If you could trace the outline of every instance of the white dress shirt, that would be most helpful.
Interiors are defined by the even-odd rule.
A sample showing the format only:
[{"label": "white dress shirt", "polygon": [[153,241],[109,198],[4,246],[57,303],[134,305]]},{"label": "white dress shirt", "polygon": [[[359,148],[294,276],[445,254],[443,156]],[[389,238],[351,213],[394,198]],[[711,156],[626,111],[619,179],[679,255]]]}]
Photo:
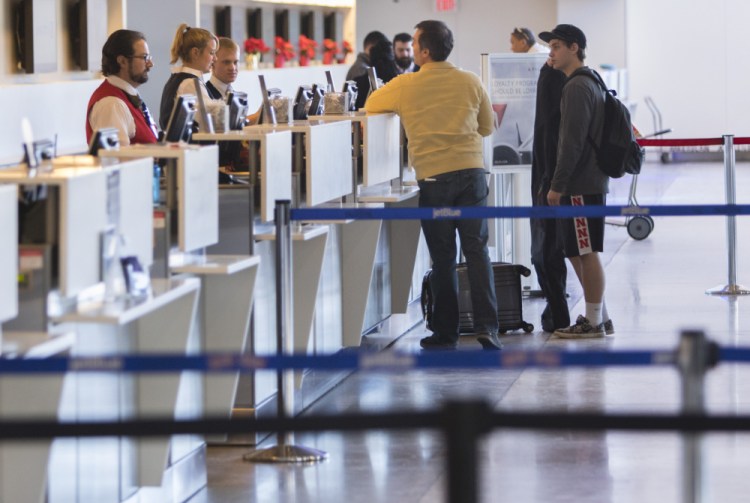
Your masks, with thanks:
[{"label": "white dress shirt", "polygon": [[[210,97],[205,86],[204,74],[198,70],[183,66],[173,70],[174,73],[185,72],[197,77],[200,83],[200,88],[204,103],[208,111],[210,111],[217,107],[223,106],[224,102],[221,100],[215,100]],[[195,85],[193,79],[185,79],[180,84],[177,91],[177,96],[188,94],[192,95],[196,95]],[[202,122],[202,118],[200,113],[196,113],[194,120],[197,121],[201,131],[206,131]]]},{"label": "white dress shirt", "polygon": [[209,80],[210,83],[219,91],[221,95],[223,100],[226,101],[227,95],[229,92],[233,91],[231,84],[224,83],[223,81],[219,80],[213,73]]}]

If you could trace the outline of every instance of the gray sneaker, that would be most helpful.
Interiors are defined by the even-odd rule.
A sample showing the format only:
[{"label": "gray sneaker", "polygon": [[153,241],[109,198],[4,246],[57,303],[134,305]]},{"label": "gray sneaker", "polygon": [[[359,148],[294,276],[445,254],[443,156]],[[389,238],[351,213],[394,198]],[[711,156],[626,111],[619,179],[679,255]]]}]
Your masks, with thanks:
[{"label": "gray sneaker", "polygon": [[604,322],[596,326],[592,326],[588,319],[581,315],[579,315],[575,324],[567,328],[559,329],[552,334],[559,338],[572,339],[602,338],[605,334]]},{"label": "gray sneaker", "polygon": [[615,333],[613,323],[611,319],[610,319],[601,324],[602,327],[605,332],[606,335],[612,335]]}]

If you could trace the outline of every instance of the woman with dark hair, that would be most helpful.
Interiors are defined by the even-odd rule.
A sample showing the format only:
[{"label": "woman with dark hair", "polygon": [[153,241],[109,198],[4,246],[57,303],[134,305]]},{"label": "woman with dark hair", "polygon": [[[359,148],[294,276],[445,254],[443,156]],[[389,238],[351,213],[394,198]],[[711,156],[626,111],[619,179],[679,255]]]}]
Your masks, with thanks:
[{"label": "woman with dark hair", "polygon": [[548,53],[549,49],[545,46],[537,42],[534,33],[529,28],[523,27],[520,28],[516,27],[511,34],[510,38],[511,50],[514,53]]},{"label": "woman with dark hair", "polygon": [[[377,77],[385,84],[400,74],[399,69],[395,61],[395,57],[392,43],[387,40],[380,40],[370,49],[370,61],[371,67],[375,69]],[[363,108],[370,91],[370,85],[368,73],[353,80],[357,83],[358,93],[355,105],[357,109]]]}]

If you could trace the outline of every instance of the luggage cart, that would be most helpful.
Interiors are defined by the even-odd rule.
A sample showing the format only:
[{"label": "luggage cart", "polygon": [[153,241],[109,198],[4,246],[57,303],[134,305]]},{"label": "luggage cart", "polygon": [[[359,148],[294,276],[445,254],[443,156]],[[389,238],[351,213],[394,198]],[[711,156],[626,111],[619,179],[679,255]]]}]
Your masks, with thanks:
[{"label": "luggage cart", "polygon": [[[649,215],[636,215],[626,217],[624,226],[625,226],[630,237],[636,240],[642,240],[648,237],[654,228],[654,219]],[[632,175],[632,178],[630,186],[628,204],[629,207],[638,207],[638,202],[636,198],[636,194],[638,175]]]},{"label": "luggage cart", "polygon": [[[624,224],[610,222],[606,222],[612,225],[622,226],[626,227],[627,231],[631,238],[638,240],[646,239],[654,229],[654,219],[649,215],[628,215]],[[638,179],[638,175],[632,175],[627,206],[634,208],[639,206],[636,196]],[[643,138],[650,138],[669,133],[672,129],[661,129],[661,115],[658,113],[658,120],[654,117],[655,132],[648,135],[641,136]],[[646,98],[648,103],[654,104],[650,98]],[[649,105],[650,110],[652,105]]]},{"label": "luggage cart", "polygon": [[[636,240],[642,240],[647,238],[654,229],[654,221],[652,217],[648,215],[628,215],[625,219],[624,223],[610,221],[606,221],[605,224],[621,227],[625,227],[630,237]],[[637,185],[638,179],[638,175],[632,175],[627,206],[631,208],[635,208],[639,206],[636,196]]]}]

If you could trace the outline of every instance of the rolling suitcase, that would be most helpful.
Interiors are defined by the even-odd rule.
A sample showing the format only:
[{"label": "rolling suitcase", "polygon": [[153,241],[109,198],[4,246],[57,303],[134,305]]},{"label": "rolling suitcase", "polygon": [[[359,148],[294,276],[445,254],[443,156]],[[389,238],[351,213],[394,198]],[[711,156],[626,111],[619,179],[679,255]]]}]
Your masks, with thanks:
[{"label": "rolling suitcase", "polygon": [[[492,265],[494,276],[498,313],[499,333],[521,329],[528,334],[534,330],[534,326],[524,321],[522,317],[522,293],[521,276],[528,277],[532,272],[524,266],[499,262],[494,262]],[[459,292],[458,296],[459,314],[459,333],[473,333],[473,315],[468,278],[468,270],[465,263],[458,263],[457,268]],[[428,329],[431,329],[432,303],[432,296],[430,282],[431,270],[427,270],[423,279],[421,303],[423,315]]]}]

